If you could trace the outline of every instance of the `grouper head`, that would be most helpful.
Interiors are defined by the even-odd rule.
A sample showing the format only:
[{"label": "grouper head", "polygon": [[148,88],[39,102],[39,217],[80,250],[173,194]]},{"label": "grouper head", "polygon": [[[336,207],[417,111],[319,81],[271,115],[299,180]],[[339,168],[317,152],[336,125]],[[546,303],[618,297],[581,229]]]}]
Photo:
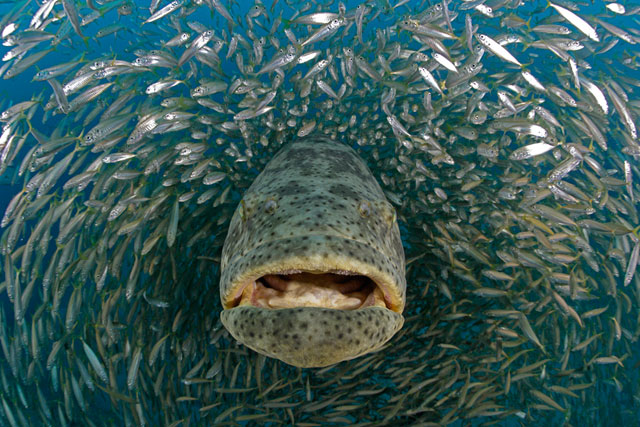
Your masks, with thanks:
[{"label": "grouper head", "polygon": [[395,211],[366,165],[350,147],[323,136],[310,136],[288,144],[275,155],[244,195],[232,218],[222,252],[220,292],[223,309],[220,320],[237,341],[258,352],[298,367],[321,367],[357,357],[379,349],[401,328],[404,321],[402,314],[406,298],[405,261]]}]

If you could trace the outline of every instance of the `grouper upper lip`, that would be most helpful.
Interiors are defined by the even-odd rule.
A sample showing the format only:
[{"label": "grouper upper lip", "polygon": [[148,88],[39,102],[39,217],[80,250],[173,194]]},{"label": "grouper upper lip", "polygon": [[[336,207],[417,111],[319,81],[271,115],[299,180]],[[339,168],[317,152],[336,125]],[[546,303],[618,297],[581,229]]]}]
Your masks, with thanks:
[{"label": "grouper upper lip", "polygon": [[[261,245],[244,254],[243,258],[256,260],[257,268],[253,268],[233,279],[227,298],[223,303],[225,309],[237,307],[244,298],[243,293],[266,277],[276,275],[282,275],[286,276],[298,273],[323,274],[331,274],[366,278],[374,287],[379,289],[377,304],[372,299],[363,305],[380,305],[401,314],[403,307],[403,300],[397,291],[398,287],[392,284],[393,278],[388,274],[363,260],[348,254],[351,249],[345,249],[343,245],[359,246],[362,254],[362,243],[353,240],[324,235],[322,236],[302,236],[295,238],[276,240]],[[327,249],[318,253],[306,254],[303,249],[297,254],[287,255],[283,258],[270,260],[261,265],[258,260],[268,256],[274,246],[307,248],[306,251],[313,250],[314,245],[322,246]],[[330,248],[326,247],[329,242],[336,247]],[[374,289],[370,289],[371,297],[374,293]],[[378,259],[382,258],[383,254],[378,254]],[[335,286],[335,290],[340,290],[340,286]],[[302,242],[306,244],[297,245]]]},{"label": "grouper upper lip", "polygon": [[[404,302],[398,291],[398,287],[390,273],[385,270],[386,266],[377,267],[369,262],[366,258],[379,260],[384,259],[384,255],[364,243],[351,239],[328,235],[311,235],[275,240],[261,244],[231,262],[240,263],[251,261],[253,265],[234,278],[229,278],[231,282],[227,296],[223,302],[224,309],[230,309],[238,306],[243,292],[246,288],[265,276],[272,275],[291,274],[292,272],[348,274],[367,277],[381,291],[386,308],[397,313],[402,313],[404,306]],[[299,248],[294,254],[284,253],[284,257],[279,257],[277,252],[272,249],[276,247]],[[375,256],[367,257],[364,252],[375,252]],[[318,250],[319,245],[324,248]]]}]

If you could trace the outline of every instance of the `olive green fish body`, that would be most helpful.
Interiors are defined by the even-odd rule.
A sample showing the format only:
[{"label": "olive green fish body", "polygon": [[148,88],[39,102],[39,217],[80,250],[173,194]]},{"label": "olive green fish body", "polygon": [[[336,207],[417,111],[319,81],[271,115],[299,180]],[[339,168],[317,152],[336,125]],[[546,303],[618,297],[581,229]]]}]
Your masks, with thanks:
[{"label": "olive green fish body", "polygon": [[220,293],[224,309],[221,315],[222,323],[237,340],[258,352],[299,367],[319,367],[354,358],[380,348],[402,327],[406,290],[404,254],[394,210],[366,165],[351,148],[321,136],[310,136],[288,145],[276,154],[246,192],[232,219],[222,253]]}]

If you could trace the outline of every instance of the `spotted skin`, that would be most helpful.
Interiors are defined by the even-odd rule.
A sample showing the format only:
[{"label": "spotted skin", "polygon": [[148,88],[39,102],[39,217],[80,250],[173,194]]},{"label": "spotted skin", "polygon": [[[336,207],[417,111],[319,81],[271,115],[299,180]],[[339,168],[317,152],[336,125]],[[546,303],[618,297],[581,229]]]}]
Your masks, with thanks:
[{"label": "spotted skin", "polygon": [[[406,299],[405,260],[394,209],[386,199],[382,190],[368,168],[353,149],[323,136],[309,136],[286,146],[276,154],[246,192],[232,219],[222,252],[220,292],[224,309],[220,317],[228,331],[240,342],[258,352],[299,367],[320,367],[357,357],[380,348],[400,329],[404,321],[402,314]],[[316,273],[346,271],[369,277],[382,289],[387,308],[374,306],[350,310],[341,310],[318,307],[271,309],[245,305],[236,307],[243,288],[262,276],[294,270]]]}]

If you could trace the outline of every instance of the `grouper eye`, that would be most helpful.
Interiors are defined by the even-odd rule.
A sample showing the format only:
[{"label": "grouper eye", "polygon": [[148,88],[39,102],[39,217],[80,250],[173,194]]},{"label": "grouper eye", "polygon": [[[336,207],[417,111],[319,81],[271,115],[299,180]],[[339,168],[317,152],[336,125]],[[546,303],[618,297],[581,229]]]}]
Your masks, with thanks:
[{"label": "grouper eye", "polygon": [[[394,210],[365,164],[350,147],[323,136],[308,136],[286,146],[271,160],[243,197],[241,206],[232,219],[222,251],[220,293],[224,309],[221,314],[222,323],[237,341],[258,352],[298,367],[320,367],[355,358],[380,348],[402,327],[406,285],[404,256]],[[332,177],[339,169],[341,178],[338,182]],[[347,169],[340,165],[352,165]]]}]

